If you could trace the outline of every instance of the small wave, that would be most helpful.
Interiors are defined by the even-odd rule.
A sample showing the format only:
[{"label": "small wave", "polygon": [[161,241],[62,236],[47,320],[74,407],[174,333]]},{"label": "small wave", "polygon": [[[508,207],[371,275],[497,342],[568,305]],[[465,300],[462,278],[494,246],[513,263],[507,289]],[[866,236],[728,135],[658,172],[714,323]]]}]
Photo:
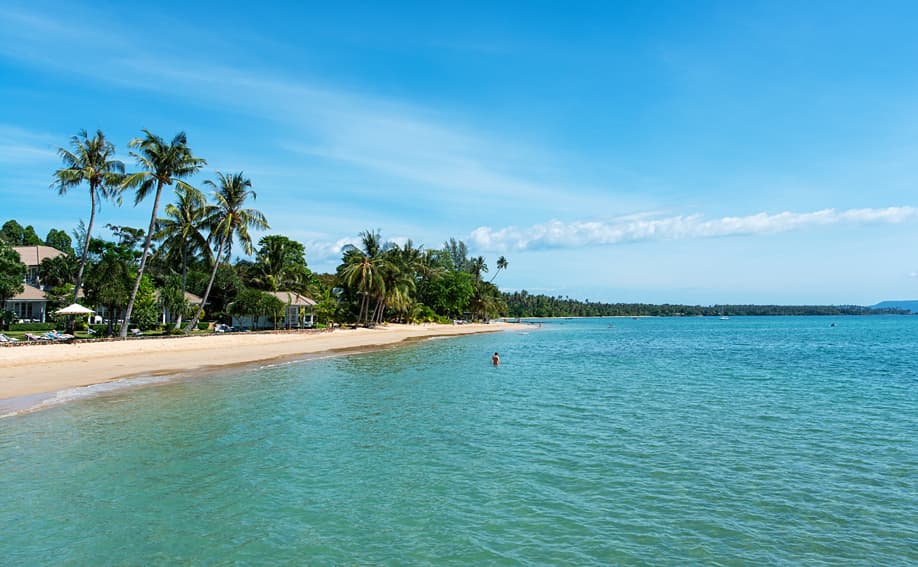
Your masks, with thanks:
[{"label": "small wave", "polygon": [[168,382],[175,379],[180,375],[170,375],[168,376],[152,376],[125,378],[81,387],[71,388],[49,393],[26,396],[0,402],[0,419],[36,412],[74,401],[126,389]]}]

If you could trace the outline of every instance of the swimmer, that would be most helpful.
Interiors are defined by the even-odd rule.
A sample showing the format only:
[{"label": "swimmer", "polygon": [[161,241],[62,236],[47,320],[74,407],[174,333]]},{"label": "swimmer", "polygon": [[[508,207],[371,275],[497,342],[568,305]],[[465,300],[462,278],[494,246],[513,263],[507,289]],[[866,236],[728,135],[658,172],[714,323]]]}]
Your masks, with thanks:
[{"label": "swimmer", "polygon": [[495,352],[492,357],[491,361],[494,366],[500,366],[500,358],[498,352]]}]

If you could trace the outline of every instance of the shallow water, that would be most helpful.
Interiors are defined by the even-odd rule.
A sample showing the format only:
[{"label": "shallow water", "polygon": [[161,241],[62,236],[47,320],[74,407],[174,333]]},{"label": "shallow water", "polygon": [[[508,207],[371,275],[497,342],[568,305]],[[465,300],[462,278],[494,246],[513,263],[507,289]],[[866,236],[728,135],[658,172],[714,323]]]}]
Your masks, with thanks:
[{"label": "shallow water", "polygon": [[[101,394],[37,413],[0,419],[0,564],[298,563],[469,564],[761,563],[899,565],[918,562],[918,317],[799,318],[565,320],[548,322],[540,329],[425,342],[373,353],[336,357]],[[487,361],[498,350],[504,365],[493,369]]]}]

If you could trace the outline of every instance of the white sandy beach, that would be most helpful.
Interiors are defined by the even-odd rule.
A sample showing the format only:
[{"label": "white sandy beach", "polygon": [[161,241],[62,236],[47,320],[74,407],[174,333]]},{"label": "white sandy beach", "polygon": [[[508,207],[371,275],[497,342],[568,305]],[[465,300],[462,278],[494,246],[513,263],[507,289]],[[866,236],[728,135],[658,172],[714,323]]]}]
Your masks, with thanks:
[{"label": "white sandy beach", "polygon": [[163,339],[133,339],[118,341],[23,346],[0,349],[0,400],[45,393],[106,382],[125,377],[171,374],[344,349],[356,349],[396,344],[409,339],[502,331],[515,326],[507,323],[460,325],[388,325],[371,329],[346,329],[320,333],[251,333],[221,334]]}]

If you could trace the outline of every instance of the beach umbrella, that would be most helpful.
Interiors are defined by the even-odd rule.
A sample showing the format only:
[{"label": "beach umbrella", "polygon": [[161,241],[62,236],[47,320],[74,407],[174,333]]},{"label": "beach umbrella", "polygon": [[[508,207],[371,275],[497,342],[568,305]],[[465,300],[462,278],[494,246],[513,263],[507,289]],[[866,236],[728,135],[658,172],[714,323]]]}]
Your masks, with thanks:
[{"label": "beach umbrella", "polygon": [[[95,314],[94,310],[82,306],[76,303],[72,304],[54,312],[59,315],[86,315],[90,316]],[[72,319],[68,319],[67,327],[69,332],[72,332]],[[88,316],[87,320],[87,324],[90,324],[90,320]]]},{"label": "beach umbrella", "polygon": [[76,303],[75,303],[54,312],[60,315],[71,315],[94,314],[94,310],[84,307]]}]

